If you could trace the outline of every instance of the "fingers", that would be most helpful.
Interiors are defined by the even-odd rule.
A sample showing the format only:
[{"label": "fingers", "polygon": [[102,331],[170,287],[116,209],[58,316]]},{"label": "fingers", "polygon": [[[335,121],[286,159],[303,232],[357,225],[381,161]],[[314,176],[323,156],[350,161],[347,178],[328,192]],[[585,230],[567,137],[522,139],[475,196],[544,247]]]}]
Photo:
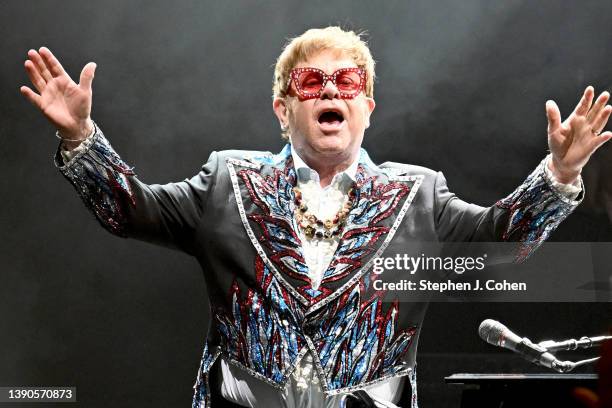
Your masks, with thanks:
[{"label": "fingers", "polygon": [[610,116],[612,112],[612,106],[606,105],[600,112],[598,116],[594,120],[592,123],[592,128],[593,132],[598,133],[602,131],[605,127]]},{"label": "fingers", "polygon": [[587,120],[592,122],[596,120],[600,114],[602,110],[610,98],[610,94],[606,91],[601,93],[589,111],[587,115]]},{"label": "fingers", "polygon": [[43,91],[46,85],[46,81],[42,77],[32,61],[28,60],[24,63],[25,70],[31,82],[38,91],[41,92]]},{"label": "fingers", "polygon": [[42,58],[38,52],[32,49],[28,51],[28,55],[29,59],[33,62],[41,77],[47,82],[52,81],[53,77]]},{"label": "fingers", "polygon": [[55,77],[62,75],[67,75],[67,74],[60,63],[57,59],[49,49],[45,47],[40,47],[39,53],[42,57],[51,74]]},{"label": "fingers", "polygon": [[41,107],[40,95],[37,94],[28,87],[27,86],[23,86],[19,89],[23,96],[30,101],[33,105],[40,109]]},{"label": "fingers", "polygon": [[594,89],[592,86],[588,86],[585,90],[582,97],[574,110],[574,113],[581,116],[586,115],[591,107],[594,95]]},{"label": "fingers", "polygon": [[605,143],[611,139],[612,139],[612,132],[608,131],[607,131],[598,136],[594,137],[591,142],[592,143],[591,148],[591,153],[598,149],[600,147]]},{"label": "fingers", "polygon": [[91,61],[90,63],[86,64],[81,73],[79,86],[84,90],[88,90],[91,91],[93,78],[94,78],[95,70],[97,65]]},{"label": "fingers", "polygon": [[560,126],[561,122],[561,115],[558,107],[556,103],[552,100],[548,100],[546,103],[546,111],[548,122],[548,134],[552,133]]}]

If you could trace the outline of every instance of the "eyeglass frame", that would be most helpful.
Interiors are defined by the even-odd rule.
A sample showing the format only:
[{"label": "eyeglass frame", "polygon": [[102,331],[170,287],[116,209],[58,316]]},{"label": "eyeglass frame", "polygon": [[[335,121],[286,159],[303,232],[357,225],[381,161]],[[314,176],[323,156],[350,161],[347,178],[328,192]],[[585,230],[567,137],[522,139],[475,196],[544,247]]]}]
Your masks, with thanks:
[{"label": "eyeglass frame", "polygon": [[[297,93],[302,100],[312,99],[320,97],[328,81],[331,81],[337,89],[342,99],[352,99],[358,96],[365,88],[367,80],[367,74],[365,69],[358,67],[341,68],[328,75],[321,69],[309,67],[303,67],[301,68],[293,68],[290,72],[286,93],[288,94],[291,88],[291,82],[293,81]],[[360,81],[357,92],[351,94],[340,91],[336,83],[337,75],[344,72],[355,72],[359,74]],[[316,72],[321,74],[323,81],[320,89],[314,93],[305,92],[300,86],[298,80],[298,76],[304,72]]]}]

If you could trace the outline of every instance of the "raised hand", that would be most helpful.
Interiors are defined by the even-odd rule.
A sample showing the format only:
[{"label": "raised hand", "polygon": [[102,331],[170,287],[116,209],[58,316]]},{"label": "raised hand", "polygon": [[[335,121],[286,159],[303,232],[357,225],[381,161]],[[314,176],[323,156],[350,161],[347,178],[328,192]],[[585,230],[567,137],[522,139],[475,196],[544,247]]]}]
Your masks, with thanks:
[{"label": "raised hand", "polygon": [[607,92],[602,92],[594,103],[594,88],[590,86],[585,89],[583,96],[574,110],[565,121],[561,122],[561,115],[558,107],[554,101],[550,100],[546,102],[546,110],[548,121],[548,140],[549,148],[552,154],[552,159],[549,164],[550,169],[558,180],[563,183],[572,183],[578,176],[582,169],[596,149],[612,138],[612,132],[608,131],[602,133],[612,112],[612,106],[606,105],[611,95]]},{"label": "raised hand", "polygon": [[25,85],[20,88],[21,93],[35,106],[40,109],[47,119],[54,125],[69,148],[75,147],[93,131],[93,124],[90,117],[92,102],[92,83],[96,67],[96,63],[88,63],[81,72],[79,85],[75,83],[66,72],[56,58],[49,49],[43,47],[38,51],[30,50],[24,65],[27,73],[38,94]]}]

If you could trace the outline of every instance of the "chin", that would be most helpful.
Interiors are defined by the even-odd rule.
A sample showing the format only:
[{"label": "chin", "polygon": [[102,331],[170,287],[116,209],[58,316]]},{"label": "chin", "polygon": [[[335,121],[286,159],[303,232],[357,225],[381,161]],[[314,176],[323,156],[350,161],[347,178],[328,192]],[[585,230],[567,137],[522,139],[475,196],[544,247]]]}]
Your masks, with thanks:
[{"label": "chin", "polygon": [[333,136],[325,136],[323,140],[318,141],[313,147],[317,152],[322,153],[331,154],[345,152],[348,148],[348,143],[340,138]]}]

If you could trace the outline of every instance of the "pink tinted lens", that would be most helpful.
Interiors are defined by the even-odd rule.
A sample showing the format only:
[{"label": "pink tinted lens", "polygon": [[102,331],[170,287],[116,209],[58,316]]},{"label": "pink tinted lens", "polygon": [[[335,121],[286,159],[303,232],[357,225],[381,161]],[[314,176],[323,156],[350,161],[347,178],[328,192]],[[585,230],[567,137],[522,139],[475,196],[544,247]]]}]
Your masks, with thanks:
[{"label": "pink tinted lens", "polygon": [[301,72],[297,78],[297,82],[301,90],[306,93],[317,93],[322,88],[323,78],[320,72]]},{"label": "pink tinted lens", "polygon": [[361,91],[361,78],[358,72],[346,71],[342,72],[339,72],[336,77],[336,86],[340,92],[351,94]]}]

